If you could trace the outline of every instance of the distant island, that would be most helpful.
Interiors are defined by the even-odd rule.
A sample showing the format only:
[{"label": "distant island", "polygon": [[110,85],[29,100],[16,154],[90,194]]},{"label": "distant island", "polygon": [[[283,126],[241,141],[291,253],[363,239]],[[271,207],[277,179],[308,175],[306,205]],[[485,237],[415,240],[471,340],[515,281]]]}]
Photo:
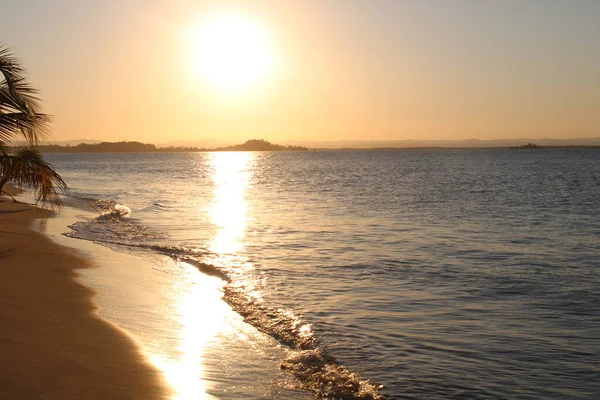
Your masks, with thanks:
[{"label": "distant island", "polygon": [[544,147],[531,143],[526,143],[528,144],[517,146],[511,146],[508,148],[513,149],[541,149]]},{"label": "distant island", "polygon": [[286,145],[286,146],[281,145],[273,144],[265,140],[259,139],[258,140],[254,139],[255,140],[249,140],[242,144],[229,146],[218,148],[213,149],[212,151],[308,151],[308,148],[301,146]]},{"label": "distant island", "polygon": [[204,148],[180,146],[157,147],[153,144],[147,144],[135,141],[111,142],[104,142],[93,144],[88,144],[82,143],[75,146],[47,145],[39,145],[37,148],[40,153],[106,153],[129,152],[151,153],[158,152],[210,152],[233,151],[308,151],[308,148],[302,146],[282,145],[277,145],[261,139],[253,139],[241,144],[223,147],[211,148]]}]

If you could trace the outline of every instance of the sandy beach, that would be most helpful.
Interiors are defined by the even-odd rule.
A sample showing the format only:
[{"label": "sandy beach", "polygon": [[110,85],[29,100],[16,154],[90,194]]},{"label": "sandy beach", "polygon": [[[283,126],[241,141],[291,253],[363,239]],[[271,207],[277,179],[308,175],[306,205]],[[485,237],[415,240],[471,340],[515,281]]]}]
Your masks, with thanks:
[{"label": "sandy beach", "polygon": [[3,361],[0,365],[0,398],[21,399],[52,399],[65,398],[88,399],[162,399],[170,397],[171,392],[160,371],[147,361],[136,344],[126,333],[97,316],[93,298],[96,293],[75,281],[77,270],[92,267],[86,260],[29,228],[32,221],[43,216],[44,211],[22,204],[15,204],[7,200],[0,203],[0,326],[0,352]]}]

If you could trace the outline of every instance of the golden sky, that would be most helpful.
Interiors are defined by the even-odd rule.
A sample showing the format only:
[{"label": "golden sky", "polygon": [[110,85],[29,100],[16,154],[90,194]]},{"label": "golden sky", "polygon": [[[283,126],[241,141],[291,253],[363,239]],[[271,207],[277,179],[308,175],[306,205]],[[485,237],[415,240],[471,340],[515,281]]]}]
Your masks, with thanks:
[{"label": "golden sky", "polygon": [[53,139],[136,140],[157,143],[179,140],[195,141],[213,139],[237,142],[256,137],[278,142],[290,140],[351,140],[561,138],[600,137],[600,2],[543,0],[488,2],[461,0],[426,2],[395,0],[250,1],[74,0],[25,0],[12,5],[3,5],[0,20],[3,31],[2,41],[21,58],[34,85],[41,89],[46,111],[54,115]]}]

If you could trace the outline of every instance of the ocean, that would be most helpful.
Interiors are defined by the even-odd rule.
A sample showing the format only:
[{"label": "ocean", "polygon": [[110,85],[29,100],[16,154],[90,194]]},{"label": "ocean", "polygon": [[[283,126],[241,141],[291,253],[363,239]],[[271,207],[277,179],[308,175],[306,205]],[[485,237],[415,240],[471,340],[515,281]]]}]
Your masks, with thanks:
[{"label": "ocean", "polygon": [[[66,206],[89,210],[64,233],[164,264],[168,258],[172,268],[191,268],[220,282],[217,293],[248,328],[263,336],[261,348],[281,348],[268,356],[284,369],[268,385],[283,387],[267,389],[271,398],[377,398],[381,395],[397,399],[592,399],[600,398],[600,149],[483,150],[386,151],[46,154],[45,159],[53,164],[73,190]],[[250,384],[236,388],[238,398],[262,398],[265,387],[254,393]],[[234,398],[215,390],[211,395],[217,398]],[[165,273],[159,266],[149,274]]]}]

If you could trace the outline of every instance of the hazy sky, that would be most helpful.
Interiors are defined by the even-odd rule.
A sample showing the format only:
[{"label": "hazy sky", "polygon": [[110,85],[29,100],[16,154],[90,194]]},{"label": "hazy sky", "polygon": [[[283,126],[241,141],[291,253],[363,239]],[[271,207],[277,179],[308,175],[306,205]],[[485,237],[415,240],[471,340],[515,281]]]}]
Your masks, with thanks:
[{"label": "hazy sky", "polygon": [[[136,140],[159,143],[174,140],[222,139],[236,141],[257,137],[277,141],[289,140],[492,139],[525,137],[538,138],[600,137],[600,0],[533,1],[405,0],[206,1],[172,0],[0,0],[0,40],[21,58],[34,85],[41,89],[46,111],[54,115],[53,139]],[[267,79],[236,93],[221,93],[198,72],[198,57],[189,39],[207,20],[224,9],[250,21],[268,35],[271,55],[276,62]],[[240,72],[253,63],[243,61],[233,66]]]}]

